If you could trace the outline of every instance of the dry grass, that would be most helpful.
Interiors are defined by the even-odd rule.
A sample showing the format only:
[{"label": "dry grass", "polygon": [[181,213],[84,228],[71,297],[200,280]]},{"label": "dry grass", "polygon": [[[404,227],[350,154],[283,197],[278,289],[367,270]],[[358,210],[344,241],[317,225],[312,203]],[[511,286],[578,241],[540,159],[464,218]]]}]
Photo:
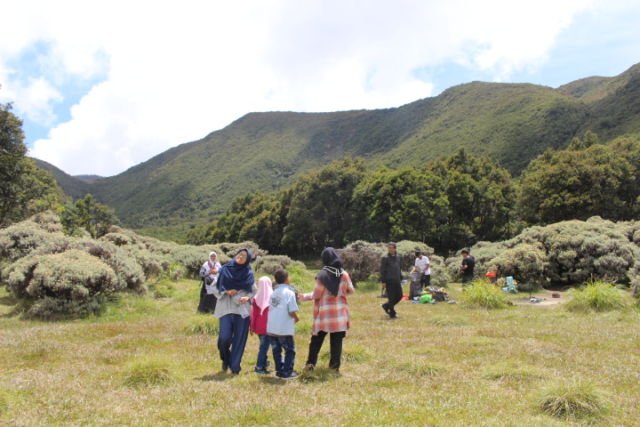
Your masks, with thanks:
[{"label": "dry grass", "polygon": [[[505,310],[468,310],[462,305],[400,303],[398,320],[389,320],[379,306],[378,290],[357,293],[350,299],[354,325],[344,343],[344,359],[339,376],[327,369],[328,339],[316,370],[290,382],[252,373],[259,342],[250,336],[239,376],[222,375],[213,332],[216,325],[206,316],[195,316],[200,283],[189,280],[177,282],[172,296],[159,299],[126,295],[108,307],[104,315],[80,321],[48,323],[20,320],[9,315],[13,303],[0,291],[0,421],[0,425],[213,425],[391,425],[488,425],[549,426],[588,422],[606,425],[635,425],[640,416],[640,314],[636,309],[586,315],[569,313],[562,307],[521,306]],[[546,384],[570,384],[574,381],[596,385],[596,402],[611,409],[585,418],[556,417],[541,411],[540,396],[556,397],[565,395],[549,390]],[[302,302],[297,345],[296,369],[301,372],[307,355],[312,305]],[[457,300],[461,293],[458,286],[451,286],[451,297]]]}]

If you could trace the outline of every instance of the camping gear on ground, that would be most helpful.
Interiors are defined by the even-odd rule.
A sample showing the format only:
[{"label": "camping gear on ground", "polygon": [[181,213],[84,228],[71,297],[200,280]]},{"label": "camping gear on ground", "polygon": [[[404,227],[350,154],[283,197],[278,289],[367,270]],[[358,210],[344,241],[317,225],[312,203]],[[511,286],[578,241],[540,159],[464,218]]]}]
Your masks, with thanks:
[{"label": "camping gear on ground", "polygon": [[485,275],[491,284],[496,283],[497,279],[497,275],[496,271],[488,271]]},{"label": "camping gear on ground", "polygon": [[447,290],[443,287],[437,288],[433,286],[431,286],[426,288],[426,291],[430,293],[434,301],[446,301],[449,299]]},{"label": "camping gear on ground", "polygon": [[433,303],[435,302],[433,299],[431,294],[430,293],[426,293],[419,297],[419,302],[423,304]]}]

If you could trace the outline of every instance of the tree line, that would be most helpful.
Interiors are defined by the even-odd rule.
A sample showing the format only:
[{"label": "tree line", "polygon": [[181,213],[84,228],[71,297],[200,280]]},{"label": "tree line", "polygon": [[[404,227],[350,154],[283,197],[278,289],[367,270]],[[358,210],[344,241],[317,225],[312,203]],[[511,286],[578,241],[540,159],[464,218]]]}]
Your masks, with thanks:
[{"label": "tree line", "polygon": [[325,246],[341,247],[354,240],[381,241],[409,239],[424,242],[443,254],[482,240],[495,241],[510,238],[529,225],[542,225],[568,219],[586,219],[595,215],[614,220],[638,219],[640,212],[640,140],[636,137],[623,137],[602,145],[595,134],[588,132],[581,138],[576,138],[563,150],[548,150],[533,162],[516,178],[487,157],[473,155],[463,150],[448,158],[431,162],[420,168],[412,167],[369,169],[363,159],[341,159],[303,175],[286,189],[271,193],[248,193],[237,198],[226,212],[208,225],[191,231],[187,239],[194,244],[229,241],[253,240],[261,247],[273,252],[301,256],[317,253]]}]

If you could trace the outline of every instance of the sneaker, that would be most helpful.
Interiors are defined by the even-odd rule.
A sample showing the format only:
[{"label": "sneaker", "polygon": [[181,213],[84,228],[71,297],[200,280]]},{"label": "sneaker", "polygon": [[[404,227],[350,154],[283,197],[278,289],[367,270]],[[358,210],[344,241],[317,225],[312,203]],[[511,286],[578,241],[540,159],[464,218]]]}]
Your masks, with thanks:
[{"label": "sneaker", "polygon": [[310,364],[306,364],[304,368],[304,371],[309,372],[313,371],[315,367],[314,365],[309,363]]},{"label": "sneaker", "polygon": [[381,305],[382,309],[384,310],[387,315],[391,315],[390,309],[389,308],[386,303]]},{"label": "sneaker", "polygon": [[262,375],[266,375],[270,373],[268,370],[264,369],[256,369],[253,371],[257,374]]},{"label": "sneaker", "polygon": [[221,367],[222,372],[226,373],[228,371],[229,367],[226,363],[223,362],[222,365],[222,369]]},{"label": "sneaker", "polygon": [[297,378],[298,375],[297,372],[293,372],[287,376],[284,376],[282,375],[278,377],[284,380],[291,380]]}]

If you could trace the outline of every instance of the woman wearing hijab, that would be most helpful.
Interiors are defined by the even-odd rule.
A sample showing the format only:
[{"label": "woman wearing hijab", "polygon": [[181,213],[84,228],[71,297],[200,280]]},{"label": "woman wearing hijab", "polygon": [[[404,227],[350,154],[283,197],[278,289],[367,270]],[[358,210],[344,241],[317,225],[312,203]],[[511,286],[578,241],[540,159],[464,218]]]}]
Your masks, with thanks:
[{"label": "woman wearing hijab", "polygon": [[249,249],[244,248],[239,250],[232,260],[220,269],[216,288],[214,294],[218,301],[213,315],[220,320],[219,328],[218,347],[222,364],[222,369],[225,373],[229,368],[233,374],[239,374],[241,367],[241,361],[245,347],[249,330],[250,318],[250,306],[249,302],[255,293],[254,274],[250,267],[251,255]]},{"label": "woman wearing hijab", "polygon": [[218,277],[218,273],[221,268],[221,264],[217,260],[217,253],[213,250],[209,255],[209,260],[203,264],[198,275],[202,278],[202,285],[200,295],[200,300],[198,308],[198,312],[205,313],[213,313],[215,310],[217,300],[214,294],[214,291]]},{"label": "woman wearing hijab", "polygon": [[329,367],[338,373],[340,367],[342,348],[342,342],[350,325],[350,314],[346,296],[354,292],[354,288],[348,274],[342,267],[342,263],[335,249],[330,246],[323,250],[321,255],[324,266],[316,277],[316,284],[312,293],[304,294],[302,300],[314,300],[313,323],[312,335],[305,369],[312,370],[317,363],[318,355],[326,335],[330,334],[330,358]]},{"label": "woman wearing hijab", "polygon": [[268,374],[267,366],[268,367],[267,355],[270,344],[270,340],[267,334],[267,324],[268,320],[270,299],[273,292],[273,288],[272,283],[269,277],[263,276],[258,281],[257,292],[252,301],[250,327],[250,333],[258,335],[260,344],[256,364],[254,369],[257,374]]}]

